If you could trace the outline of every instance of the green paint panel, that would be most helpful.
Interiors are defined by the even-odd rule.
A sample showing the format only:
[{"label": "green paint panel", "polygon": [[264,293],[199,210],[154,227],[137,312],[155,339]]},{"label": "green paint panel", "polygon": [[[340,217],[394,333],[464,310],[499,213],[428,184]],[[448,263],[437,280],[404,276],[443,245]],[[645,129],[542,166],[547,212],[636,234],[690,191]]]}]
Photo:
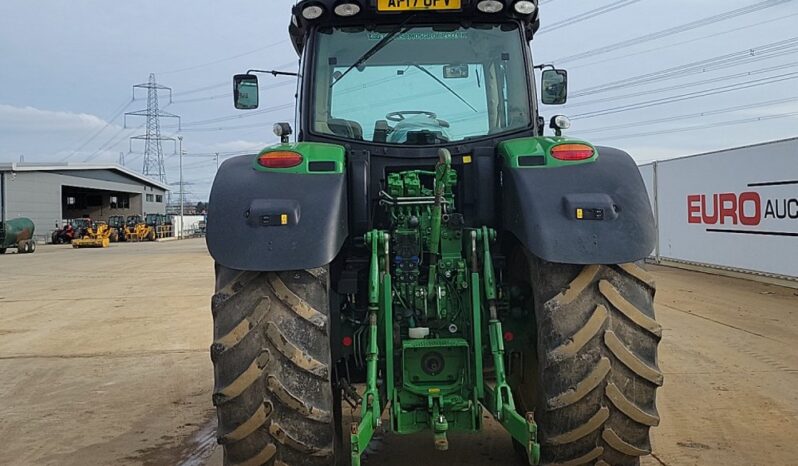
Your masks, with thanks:
[{"label": "green paint panel", "polygon": [[[256,171],[301,174],[340,174],[344,172],[345,154],[345,147],[332,144],[308,142],[300,142],[296,143],[280,144],[263,149],[258,156],[253,159],[253,166]],[[302,155],[303,159],[302,163],[294,167],[281,169],[277,168],[269,168],[261,166],[258,162],[258,157],[265,154],[277,151],[291,151],[296,152]]]},{"label": "green paint panel", "polygon": [[[500,143],[498,147],[499,153],[507,167],[529,169],[554,168],[595,162],[599,155],[597,148],[593,145],[581,140],[563,137],[531,137],[508,140]],[[594,149],[594,156],[588,159],[579,161],[565,161],[554,158],[551,154],[551,148],[562,144],[586,144]]]}]

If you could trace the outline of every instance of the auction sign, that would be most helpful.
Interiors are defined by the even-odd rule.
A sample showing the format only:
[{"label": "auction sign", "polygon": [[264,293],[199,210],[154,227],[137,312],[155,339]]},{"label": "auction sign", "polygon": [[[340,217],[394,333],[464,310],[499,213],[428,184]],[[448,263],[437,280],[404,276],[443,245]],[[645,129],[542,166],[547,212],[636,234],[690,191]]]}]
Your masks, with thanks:
[{"label": "auction sign", "polygon": [[798,277],[798,138],[658,162],[640,167],[650,193],[654,194],[655,206],[658,215],[659,241],[658,255],[662,258],[679,260],[794,277]]}]

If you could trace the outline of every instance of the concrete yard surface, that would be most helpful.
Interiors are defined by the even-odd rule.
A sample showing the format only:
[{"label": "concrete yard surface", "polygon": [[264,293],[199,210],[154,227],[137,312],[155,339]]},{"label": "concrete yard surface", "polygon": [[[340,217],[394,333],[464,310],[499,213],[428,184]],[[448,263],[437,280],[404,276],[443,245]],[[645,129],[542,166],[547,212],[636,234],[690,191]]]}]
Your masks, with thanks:
[{"label": "concrete yard surface", "polygon": [[[0,464],[25,465],[171,465],[222,465],[221,452],[214,439],[213,373],[208,350],[213,335],[209,301],[213,288],[213,264],[202,240],[159,243],[114,244],[108,249],[75,250],[67,246],[41,246],[34,255],[0,255],[0,439]],[[642,465],[793,465],[798,457],[798,315],[798,290],[744,280],[662,267],[650,267],[658,283],[656,309],[665,333],[660,348],[660,366],[666,377],[658,397],[661,425],[652,432],[654,455],[643,459]],[[434,452],[431,434],[403,437],[387,434],[373,446],[379,451],[364,462],[368,465],[512,465],[516,463],[508,437],[493,421],[486,420],[486,431],[479,435],[452,435],[449,453]]]}]

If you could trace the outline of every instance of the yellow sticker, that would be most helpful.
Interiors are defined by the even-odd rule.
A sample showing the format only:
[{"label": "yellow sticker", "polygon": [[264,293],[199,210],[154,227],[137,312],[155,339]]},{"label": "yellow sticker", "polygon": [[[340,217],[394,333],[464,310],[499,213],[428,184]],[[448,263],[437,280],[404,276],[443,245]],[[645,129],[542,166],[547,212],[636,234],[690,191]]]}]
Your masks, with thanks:
[{"label": "yellow sticker", "polygon": [[281,225],[287,225],[288,223],[288,215],[286,214],[282,214],[281,217]]},{"label": "yellow sticker", "polygon": [[576,209],[576,218],[581,220],[582,218],[583,220],[584,216],[583,209],[579,208],[581,209]]},{"label": "yellow sticker", "polygon": [[472,156],[468,155],[467,155],[463,157],[463,162],[464,164],[468,164],[472,163]]}]

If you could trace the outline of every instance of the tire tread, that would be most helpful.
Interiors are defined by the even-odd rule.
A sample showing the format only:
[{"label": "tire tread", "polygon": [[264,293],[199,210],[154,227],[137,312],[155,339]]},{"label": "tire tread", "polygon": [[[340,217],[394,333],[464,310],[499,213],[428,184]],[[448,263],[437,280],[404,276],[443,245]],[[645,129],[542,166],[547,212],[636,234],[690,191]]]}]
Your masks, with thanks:
[{"label": "tire tread", "polygon": [[210,350],[216,379],[213,399],[218,417],[217,440],[224,446],[224,465],[258,466],[298,465],[319,466],[329,464],[332,459],[334,434],[332,408],[332,389],[329,372],[330,346],[327,327],[327,290],[327,269],[323,268],[312,271],[278,272],[238,272],[217,265],[217,291],[210,302],[214,320],[214,340]]},{"label": "tire tread", "polygon": [[663,376],[658,367],[656,353],[663,329],[654,319],[653,299],[655,291],[653,278],[641,266],[634,264],[581,266],[549,263],[530,257],[530,270],[537,322],[537,354],[543,355],[536,366],[538,372],[532,381],[540,409],[536,410],[544,464],[569,465],[595,464],[638,465],[640,457],[651,453],[649,429],[659,424],[656,402],[656,389],[663,384]]}]

